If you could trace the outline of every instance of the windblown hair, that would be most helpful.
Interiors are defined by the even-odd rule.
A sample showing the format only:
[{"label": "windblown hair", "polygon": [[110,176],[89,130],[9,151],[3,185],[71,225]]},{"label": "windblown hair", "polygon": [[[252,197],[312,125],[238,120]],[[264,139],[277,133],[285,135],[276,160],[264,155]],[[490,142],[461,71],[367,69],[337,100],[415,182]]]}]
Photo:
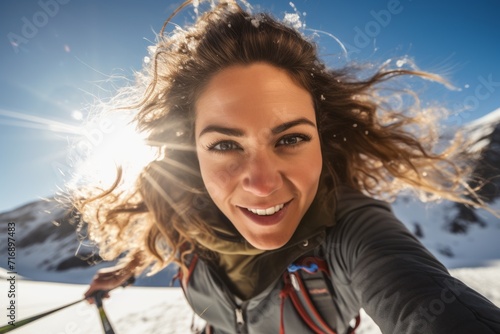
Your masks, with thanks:
[{"label": "windblown hair", "polygon": [[[89,188],[75,196],[75,205],[89,225],[90,237],[96,241],[104,259],[113,259],[125,253],[131,258],[140,258],[139,272],[154,264],[153,272],[174,261],[182,266],[183,256],[198,249],[197,238],[200,234],[214,234],[210,221],[218,218],[219,213],[204,187],[195,150],[194,139],[195,102],[209,80],[218,72],[230,66],[264,62],[285,70],[296,83],[307,90],[313,98],[324,161],[319,191],[330,207],[335,203],[335,190],[344,185],[378,198],[389,199],[403,190],[410,189],[425,197],[440,198],[480,206],[480,201],[465,183],[468,171],[454,159],[455,146],[436,154],[434,147],[437,142],[436,117],[440,108],[422,110],[415,93],[411,91],[394,91],[390,83],[409,76],[444,82],[440,77],[415,70],[384,65],[368,75],[354,66],[338,70],[329,69],[319,57],[315,44],[298,31],[266,14],[250,14],[233,2],[220,2],[217,6],[200,16],[194,25],[185,29],[177,28],[169,34],[160,33],[157,44],[151,52],[151,60],[138,76],[136,92],[142,96],[140,102],[129,108],[138,110],[135,119],[138,129],[148,134],[148,142],[160,148],[161,156],[144,167],[134,186],[120,191],[121,170],[111,189]],[[412,98],[413,103],[402,103],[396,108],[392,102],[405,100],[402,95]],[[189,0],[178,9],[188,5]]]}]

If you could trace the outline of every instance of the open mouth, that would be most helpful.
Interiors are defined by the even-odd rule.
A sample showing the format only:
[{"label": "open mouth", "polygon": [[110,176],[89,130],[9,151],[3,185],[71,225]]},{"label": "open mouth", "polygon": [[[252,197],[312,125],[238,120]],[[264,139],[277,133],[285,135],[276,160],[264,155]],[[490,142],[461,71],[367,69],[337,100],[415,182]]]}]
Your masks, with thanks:
[{"label": "open mouth", "polygon": [[284,203],[265,209],[259,209],[245,208],[249,211],[260,216],[267,216],[272,215],[279,211],[284,207],[286,203]]},{"label": "open mouth", "polygon": [[257,209],[253,208],[239,207],[244,215],[248,217],[253,222],[263,226],[268,226],[276,224],[280,222],[285,216],[289,205],[292,200],[288,201],[288,202],[280,204],[264,209]]}]

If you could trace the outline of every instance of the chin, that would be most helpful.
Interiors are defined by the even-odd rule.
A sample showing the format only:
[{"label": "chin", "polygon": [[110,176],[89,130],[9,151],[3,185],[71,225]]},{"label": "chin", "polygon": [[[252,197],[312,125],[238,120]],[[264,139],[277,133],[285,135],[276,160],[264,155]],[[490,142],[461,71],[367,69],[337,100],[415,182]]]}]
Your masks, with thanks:
[{"label": "chin", "polygon": [[261,250],[274,250],[278,249],[282,247],[289,241],[291,237],[290,235],[290,238],[283,238],[281,235],[280,237],[248,238],[245,239],[254,247]]}]

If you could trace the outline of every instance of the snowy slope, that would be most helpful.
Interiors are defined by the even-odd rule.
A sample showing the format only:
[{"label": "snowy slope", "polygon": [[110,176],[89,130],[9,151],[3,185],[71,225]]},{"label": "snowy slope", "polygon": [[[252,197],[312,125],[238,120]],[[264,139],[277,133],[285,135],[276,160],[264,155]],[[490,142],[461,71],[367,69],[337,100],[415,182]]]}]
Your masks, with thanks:
[{"label": "snowy slope", "polygon": [[[184,334],[189,333],[193,314],[186,303],[181,288],[129,287],[112,292],[111,298],[104,301],[104,308],[117,334]],[[38,282],[19,280],[17,286],[18,296],[17,303],[19,309],[18,320],[64,305],[81,298],[87,286],[56,283]],[[14,334],[31,334],[36,333],[53,334],[102,333],[101,325],[95,306],[83,302],[27,325],[12,332]],[[452,270],[451,273],[470,286],[481,293],[495,304],[500,307],[500,284],[497,279],[500,275],[500,260],[487,267],[482,267]],[[381,334],[380,330],[366,314],[362,313],[361,325],[356,334]],[[6,291],[6,284],[3,279],[0,283],[0,291]],[[195,317],[195,324],[201,326],[203,321]],[[5,323],[0,320],[0,326]],[[3,301],[1,307],[4,307]]]}]

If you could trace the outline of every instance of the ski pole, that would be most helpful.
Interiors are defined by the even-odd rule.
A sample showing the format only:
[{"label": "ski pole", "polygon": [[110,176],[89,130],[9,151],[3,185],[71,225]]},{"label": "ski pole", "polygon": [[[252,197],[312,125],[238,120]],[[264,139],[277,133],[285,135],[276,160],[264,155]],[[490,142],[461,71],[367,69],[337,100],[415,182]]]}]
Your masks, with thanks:
[{"label": "ski pole", "polygon": [[[0,327],[0,334],[8,333],[9,332],[39,319],[47,316],[51,314],[69,307],[87,299],[83,298],[65,305],[59,307],[52,310],[41,313],[22,320],[16,321],[14,325],[8,324]],[[134,283],[135,279],[132,275],[128,280],[121,285],[121,287],[125,287],[129,285]],[[100,298],[102,301],[102,296],[113,289],[107,291],[99,290],[95,292],[93,296],[99,292],[101,293]],[[115,332],[109,332],[110,334]],[[104,308],[103,311],[104,313]]]},{"label": "ski pole", "polygon": [[78,300],[63,306],[57,308],[25,319],[15,322],[15,324],[14,325],[8,324],[4,326],[0,327],[0,334],[6,333],[30,323],[34,321],[66,308],[76,304],[86,299],[84,298],[79,300]]},{"label": "ski pole", "polygon": [[[102,300],[103,296],[109,291],[101,290],[97,290],[93,295],[95,302],[97,309],[98,307],[99,317],[100,317],[104,332],[104,334],[115,334],[115,333],[104,309]],[[129,285],[134,283],[136,277],[132,276],[127,280],[127,281],[122,284],[122,287],[125,287]]]},{"label": "ski pole", "polygon": [[99,316],[101,320],[103,328],[105,334],[115,334],[115,333],[107,316],[103,306],[102,299],[102,298],[106,292],[107,291],[99,290],[93,295],[95,302],[97,309],[98,307]]}]

